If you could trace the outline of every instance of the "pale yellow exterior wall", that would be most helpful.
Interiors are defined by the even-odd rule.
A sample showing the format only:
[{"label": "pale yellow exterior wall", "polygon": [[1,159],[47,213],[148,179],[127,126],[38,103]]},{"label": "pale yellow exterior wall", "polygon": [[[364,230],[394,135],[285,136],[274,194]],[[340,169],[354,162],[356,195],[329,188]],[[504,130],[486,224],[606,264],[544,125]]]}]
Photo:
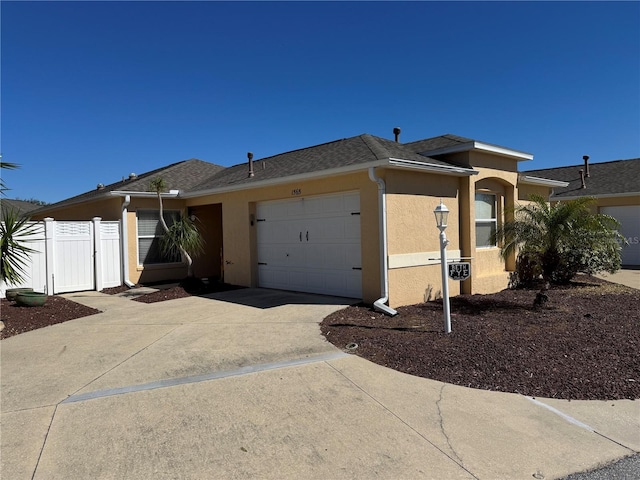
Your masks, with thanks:
[{"label": "pale yellow exterior wall", "polygon": [[550,188],[548,187],[536,185],[524,185],[520,184],[518,187],[518,204],[524,205],[530,203],[530,196],[535,194],[541,196],[546,199],[548,199],[550,194]]},{"label": "pale yellow exterior wall", "polygon": [[[548,198],[549,187],[517,186],[517,160],[476,152],[464,152],[450,157],[479,171],[479,175],[459,177],[421,171],[379,168],[375,171],[386,183],[389,303],[392,307],[423,302],[441,296],[441,276],[439,258],[439,232],[436,226],[433,211],[442,199],[450,211],[446,233],[449,243],[447,250],[449,257],[471,257],[472,277],[464,282],[449,281],[449,294],[494,292],[507,288],[509,272],[513,267],[513,258],[505,262],[499,257],[499,248],[476,248],[475,227],[475,191],[495,192],[499,199],[499,222],[509,206],[529,198],[530,193],[538,193]],[[366,171],[355,173],[207,195],[195,198],[164,200],[165,210],[201,207],[211,239],[203,262],[210,266],[206,270],[221,274],[225,282],[243,286],[257,286],[256,226],[250,223],[258,202],[357,191],[360,195],[362,278],[363,302],[372,303],[381,296],[378,185],[371,181]],[[184,278],[187,267],[183,264],[138,266],[136,212],[140,209],[157,209],[157,198],[132,198],[127,212],[129,280],[135,284]],[[115,197],[106,200],[61,209],[51,216],[57,219],[86,220],[100,215],[106,220],[120,220],[123,198]],[[626,199],[620,199],[621,203],[606,203],[611,205],[624,204]]]},{"label": "pale yellow exterior wall", "polygon": [[[459,211],[458,194],[460,177],[449,176],[405,170],[386,170],[383,175],[387,185],[387,231],[389,263],[389,304],[393,307],[418,303],[441,296],[441,268],[439,262],[432,259],[440,259],[439,231],[435,222],[434,210],[441,199],[450,211],[446,233],[449,242],[448,251],[460,250],[459,233]],[[449,281],[449,295],[458,295],[460,291],[460,282]],[[402,260],[401,267],[394,266],[396,259]]]},{"label": "pale yellow exterior wall", "polygon": [[377,184],[373,183],[365,172],[320,179],[295,182],[272,186],[208,195],[187,200],[187,206],[192,206],[222,203],[222,220],[224,271],[224,282],[244,286],[255,286],[257,282],[257,266],[255,240],[255,225],[251,226],[250,215],[255,213],[255,203],[265,201],[312,196],[351,191],[360,192],[361,218],[363,301],[371,303],[380,297],[380,282]]},{"label": "pale yellow exterior wall", "polygon": [[614,206],[635,206],[640,205],[640,195],[636,195],[632,196],[614,197],[601,198],[597,198],[595,204],[595,208]]},{"label": "pale yellow exterior wall", "polygon": [[497,219],[499,224],[504,221],[506,212],[513,206],[517,197],[518,162],[514,159],[492,155],[480,152],[469,152],[469,163],[480,173],[476,176],[472,177],[468,187],[469,203],[467,209],[469,216],[469,252],[472,274],[471,278],[463,284],[463,293],[492,293],[507,288],[509,279],[509,273],[516,265],[514,255],[505,262],[500,256],[498,247],[476,248],[475,219],[475,192],[496,193],[498,201]]},{"label": "pale yellow exterior wall", "polygon": [[100,217],[105,221],[116,221],[121,219],[121,210],[122,198],[113,196],[105,198],[92,202],[79,204],[61,208],[40,214],[31,215],[33,220],[41,220],[46,217],[51,217],[55,220],[64,221],[71,221],[90,220],[95,217]]}]

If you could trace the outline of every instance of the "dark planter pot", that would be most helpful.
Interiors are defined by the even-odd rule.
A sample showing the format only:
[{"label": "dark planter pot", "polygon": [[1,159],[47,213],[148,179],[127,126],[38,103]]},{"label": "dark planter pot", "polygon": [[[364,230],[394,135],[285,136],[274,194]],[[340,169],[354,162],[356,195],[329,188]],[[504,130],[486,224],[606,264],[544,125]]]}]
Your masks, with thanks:
[{"label": "dark planter pot", "polygon": [[33,288],[11,288],[6,290],[5,297],[6,295],[7,300],[11,301],[15,301],[16,299],[17,294],[23,292],[33,292]]},{"label": "dark planter pot", "polygon": [[43,306],[46,302],[48,297],[46,293],[32,292],[22,292],[17,294],[16,299],[17,304],[23,306],[35,307],[39,306]]}]

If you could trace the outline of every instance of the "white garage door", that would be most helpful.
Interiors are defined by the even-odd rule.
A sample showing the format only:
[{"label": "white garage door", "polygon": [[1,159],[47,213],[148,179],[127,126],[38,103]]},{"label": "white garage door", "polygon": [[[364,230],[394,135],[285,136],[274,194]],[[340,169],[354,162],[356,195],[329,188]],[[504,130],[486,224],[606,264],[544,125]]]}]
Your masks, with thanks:
[{"label": "white garage door", "polygon": [[258,269],[258,282],[261,287],[361,298],[362,292],[360,224],[360,201],[358,192],[258,203],[256,209]]},{"label": "white garage door", "polygon": [[615,207],[601,207],[599,212],[615,217],[621,224],[620,233],[626,238],[629,245],[623,246],[622,255],[622,265],[636,266],[640,265],[640,206],[617,206]]}]

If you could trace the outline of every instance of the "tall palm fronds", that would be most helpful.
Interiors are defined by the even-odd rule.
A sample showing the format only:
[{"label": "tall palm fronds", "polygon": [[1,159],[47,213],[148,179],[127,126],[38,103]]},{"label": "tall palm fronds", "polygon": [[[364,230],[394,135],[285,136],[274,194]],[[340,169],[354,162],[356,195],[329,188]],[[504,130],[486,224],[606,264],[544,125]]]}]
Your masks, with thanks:
[{"label": "tall palm fronds", "polygon": [[29,241],[27,237],[34,233],[37,228],[35,224],[29,223],[31,218],[24,216],[20,216],[16,210],[9,209],[2,212],[2,222],[0,222],[0,279],[7,284],[12,284],[16,285],[22,283],[26,274],[25,268],[29,261],[29,254],[36,252],[24,244]]}]

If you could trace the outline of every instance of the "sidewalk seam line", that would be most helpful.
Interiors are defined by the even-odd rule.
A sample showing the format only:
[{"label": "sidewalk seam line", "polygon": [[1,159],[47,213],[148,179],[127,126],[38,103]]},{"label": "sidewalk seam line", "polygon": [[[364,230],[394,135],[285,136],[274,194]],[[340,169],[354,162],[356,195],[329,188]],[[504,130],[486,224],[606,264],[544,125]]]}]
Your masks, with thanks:
[{"label": "sidewalk seam line", "polygon": [[38,457],[30,480],[34,480],[44,449],[46,445],[51,428],[57,412],[58,405],[55,405],[54,410],[52,414],[51,419],[42,443],[42,446],[38,455]]},{"label": "sidewalk seam line", "polygon": [[234,370],[229,370],[185,377],[171,378],[147,383],[129,386],[71,395],[61,402],[61,404],[73,403],[100,398],[157,389],[190,384],[219,379],[239,376],[266,371],[303,365],[313,363],[324,362],[341,358],[348,355],[343,352],[332,352],[310,357],[263,364],[245,366]]},{"label": "sidewalk seam line", "polygon": [[372,400],[379,405],[386,411],[393,416],[419,436],[439,451],[453,462],[468,473],[475,479],[480,480],[480,479],[463,465],[450,456],[450,455],[432,442],[424,435],[381,402],[346,375],[328,362],[326,362],[329,366]]},{"label": "sidewalk seam line", "polygon": [[77,393],[90,385],[107,374],[123,364],[161,340],[184,324],[179,324],[152,342],[137,351],[117,364],[102,373],[87,383],[83,386],[79,388],[65,399],[58,403],[68,403],[69,398],[75,397]]}]

